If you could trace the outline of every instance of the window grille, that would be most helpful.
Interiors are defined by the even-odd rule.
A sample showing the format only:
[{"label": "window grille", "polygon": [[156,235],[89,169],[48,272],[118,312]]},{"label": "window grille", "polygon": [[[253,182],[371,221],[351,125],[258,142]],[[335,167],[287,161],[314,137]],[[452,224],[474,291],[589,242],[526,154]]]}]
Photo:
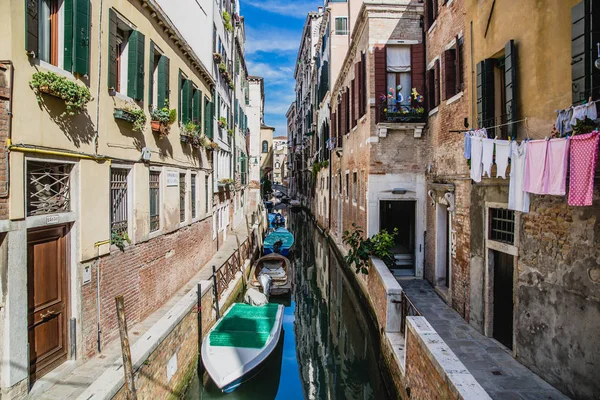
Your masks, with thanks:
[{"label": "window grille", "polygon": [[192,174],[191,177],[191,204],[192,218],[196,218],[197,217],[196,196],[196,174]]},{"label": "window grille", "polygon": [[156,171],[151,171],[150,174],[149,190],[150,192],[150,231],[153,232],[159,230],[160,226],[160,172]]},{"label": "window grille", "polygon": [[489,210],[490,218],[489,239],[500,242],[510,244],[514,244],[515,218],[514,211],[505,209],[491,208]]},{"label": "window grille", "polygon": [[28,216],[41,215],[60,212],[66,212],[70,211],[70,173],[73,165],[65,164],[38,162],[28,162],[28,194],[27,198],[28,204]]},{"label": "window grille", "polygon": [[185,222],[186,218],[185,200],[186,188],[186,184],[185,179],[186,175],[184,173],[180,173],[179,176],[180,198],[180,222]]},{"label": "window grille", "polygon": [[129,170],[125,169],[115,169],[111,169],[110,191],[111,209],[111,233],[116,233],[120,234],[128,232],[128,215],[127,192],[127,182]]}]

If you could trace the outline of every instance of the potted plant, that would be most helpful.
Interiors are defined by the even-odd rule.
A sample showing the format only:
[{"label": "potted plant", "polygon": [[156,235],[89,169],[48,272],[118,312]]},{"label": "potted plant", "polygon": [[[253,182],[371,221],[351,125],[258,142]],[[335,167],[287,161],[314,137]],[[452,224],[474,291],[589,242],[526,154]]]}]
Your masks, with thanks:
[{"label": "potted plant", "polygon": [[123,120],[129,122],[133,124],[133,130],[140,132],[144,129],[147,118],[145,113],[143,109],[127,106],[123,108],[115,108],[113,115],[115,119]]},{"label": "potted plant", "polygon": [[180,139],[182,143],[191,143],[192,137],[198,134],[199,126],[193,121],[188,121],[188,122],[184,124],[181,128]]},{"label": "potted plant", "polygon": [[206,150],[212,151],[217,150],[219,147],[217,143],[212,141],[208,141],[210,142],[205,146],[208,149]]},{"label": "potted plant", "polygon": [[111,234],[111,238],[110,242],[120,249],[122,251],[124,251],[125,245],[125,243],[131,244],[131,241],[129,237],[127,232],[121,232],[113,231]]},{"label": "potted plant", "polygon": [[165,136],[169,134],[170,126],[174,123],[177,118],[176,109],[169,109],[167,102],[164,107],[157,109],[153,109],[151,113],[151,121],[152,131],[155,132],[160,133],[161,136]]},{"label": "potted plant", "polygon": [[224,75],[227,74],[227,67],[225,63],[224,62],[220,62],[218,65],[219,72]]},{"label": "potted plant", "polygon": [[88,88],[71,81],[65,77],[60,76],[52,72],[37,72],[33,74],[32,79],[29,83],[31,87],[37,91],[37,99],[39,104],[41,101],[41,92],[61,99],[65,102],[66,108],[65,113],[71,116],[83,112],[86,105],[92,98]]},{"label": "potted plant", "polygon": [[224,128],[228,127],[227,126],[227,119],[224,117],[220,117],[218,121],[218,123],[219,127]]},{"label": "potted plant", "polygon": [[228,189],[226,190],[230,189],[231,185],[233,185],[234,181],[232,178],[225,178],[220,180],[219,180],[217,185],[219,188]]},{"label": "potted plant", "polygon": [[230,137],[233,137],[234,133],[233,129],[228,129],[227,132]]},{"label": "potted plant", "polygon": [[219,64],[223,63],[224,61],[223,55],[220,53],[213,53],[213,58],[214,62],[215,62]]},{"label": "potted plant", "polygon": [[225,29],[229,32],[231,32],[233,31],[233,27],[231,23],[231,16],[227,11],[223,11],[223,13],[222,15]]}]

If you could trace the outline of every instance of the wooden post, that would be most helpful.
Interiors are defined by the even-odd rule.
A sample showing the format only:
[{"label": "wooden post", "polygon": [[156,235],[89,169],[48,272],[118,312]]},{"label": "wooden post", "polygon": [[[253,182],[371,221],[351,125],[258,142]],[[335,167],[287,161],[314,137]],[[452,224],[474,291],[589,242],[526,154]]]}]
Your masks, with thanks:
[{"label": "wooden post", "polygon": [[213,264],[212,268],[213,272],[213,288],[214,298],[216,309],[216,320],[219,320],[220,318],[219,296],[218,292],[217,283],[217,281],[216,268]]},{"label": "wooden post", "polygon": [[136,400],[137,398],[134,382],[134,375],[133,371],[129,340],[128,337],[123,295],[120,295],[115,297],[118,322],[121,344],[125,383],[126,395],[128,400]]},{"label": "wooden post", "polygon": [[248,219],[248,215],[245,215],[246,225],[248,236],[249,238],[251,234],[250,224]]},{"label": "wooden post", "polygon": [[197,283],[197,310],[198,332],[198,370],[200,374],[203,374],[203,366],[201,354],[202,342],[203,338],[202,317],[202,296],[201,283]]}]

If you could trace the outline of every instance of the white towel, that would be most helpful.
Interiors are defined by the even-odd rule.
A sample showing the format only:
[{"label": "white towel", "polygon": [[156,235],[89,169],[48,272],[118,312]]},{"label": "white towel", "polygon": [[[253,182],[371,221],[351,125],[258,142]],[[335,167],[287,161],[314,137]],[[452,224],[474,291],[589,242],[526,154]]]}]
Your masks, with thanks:
[{"label": "white towel", "polygon": [[482,150],[483,152],[482,141],[483,140],[481,137],[473,136],[471,139],[471,179],[476,182],[481,182],[482,174]]},{"label": "white towel", "polygon": [[483,139],[482,144],[483,148],[482,153],[482,157],[483,171],[487,176],[491,178],[491,169],[493,164],[494,146],[494,139],[485,138],[487,139]]},{"label": "white towel", "polygon": [[506,170],[508,165],[508,161],[510,153],[510,142],[506,140],[495,140],[496,152],[496,159],[497,173],[496,177],[506,179]]}]

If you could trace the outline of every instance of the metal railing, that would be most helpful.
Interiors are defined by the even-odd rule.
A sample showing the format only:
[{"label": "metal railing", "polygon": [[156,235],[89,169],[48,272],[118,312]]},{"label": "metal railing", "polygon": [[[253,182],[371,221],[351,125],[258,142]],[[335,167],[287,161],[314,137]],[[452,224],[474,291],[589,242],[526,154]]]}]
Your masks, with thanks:
[{"label": "metal railing", "polygon": [[403,291],[401,295],[401,333],[406,334],[405,327],[406,329],[406,317],[411,316],[421,316],[421,314],[416,307],[410,300],[404,291]]},{"label": "metal railing", "polygon": [[378,110],[380,118],[379,122],[396,123],[424,123],[427,119],[427,114],[425,111],[424,107],[413,107],[409,105],[395,104],[388,104],[388,102],[384,102],[378,105]]}]

